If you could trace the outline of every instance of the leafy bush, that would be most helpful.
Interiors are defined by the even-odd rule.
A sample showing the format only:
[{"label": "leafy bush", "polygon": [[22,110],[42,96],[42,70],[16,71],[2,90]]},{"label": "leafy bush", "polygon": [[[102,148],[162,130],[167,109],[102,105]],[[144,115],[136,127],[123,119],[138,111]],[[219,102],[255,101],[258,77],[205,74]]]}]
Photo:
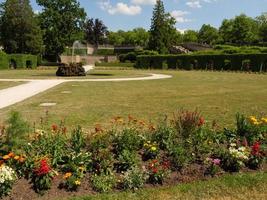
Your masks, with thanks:
[{"label": "leafy bush", "polygon": [[146,173],[141,169],[138,167],[134,167],[123,174],[122,181],[122,185],[125,190],[129,190],[127,189],[133,190],[137,190],[141,188],[142,188],[146,181],[148,177]]},{"label": "leafy bush", "polygon": [[117,157],[117,162],[115,164],[115,168],[117,172],[121,172],[126,171],[131,168],[136,166],[138,162],[137,154],[136,151],[123,150],[123,151],[118,154]]},{"label": "leafy bush", "polygon": [[26,133],[30,132],[29,131],[29,124],[24,120],[20,114],[21,113],[16,112],[12,111],[14,112],[11,112],[7,121],[6,138],[5,143],[8,147],[8,150],[13,150],[19,148],[19,146],[25,143],[26,137],[25,139]]},{"label": "leafy bush", "polygon": [[93,189],[96,191],[103,193],[111,191],[115,186],[116,182],[116,178],[115,177],[112,173],[107,175],[102,173],[99,175],[95,174],[91,177],[91,181]]}]

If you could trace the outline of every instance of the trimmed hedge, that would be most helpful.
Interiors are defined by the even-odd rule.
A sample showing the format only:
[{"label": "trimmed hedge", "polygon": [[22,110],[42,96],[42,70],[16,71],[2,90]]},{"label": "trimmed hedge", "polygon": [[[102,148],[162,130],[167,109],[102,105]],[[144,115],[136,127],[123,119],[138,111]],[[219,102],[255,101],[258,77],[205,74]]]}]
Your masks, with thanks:
[{"label": "trimmed hedge", "polygon": [[36,68],[37,66],[37,57],[36,55],[24,54],[10,54],[8,55],[9,59],[9,64],[12,65],[13,63],[13,67],[17,69],[28,68]]},{"label": "trimmed hedge", "polygon": [[103,56],[108,55],[115,55],[114,50],[115,49],[97,49],[94,53],[94,55],[105,55]]},{"label": "trimmed hedge", "polygon": [[111,63],[113,62],[109,63],[106,62],[98,63],[99,62],[95,63],[95,66],[104,67],[125,67],[130,68],[134,67],[134,63],[113,63],[115,62]]},{"label": "trimmed hedge", "polygon": [[0,69],[8,69],[9,67],[9,62],[8,55],[2,51],[0,51]]},{"label": "trimmed hedge", "polygon": [[193,55],[169,55],[147,56],[138,56],[135,67],[139,69],[179,69],[190,70],[194,69],[199,70],[223,70],[240,71],[267,72],[267,54],[219,54],[197,55],[191,54]]}]

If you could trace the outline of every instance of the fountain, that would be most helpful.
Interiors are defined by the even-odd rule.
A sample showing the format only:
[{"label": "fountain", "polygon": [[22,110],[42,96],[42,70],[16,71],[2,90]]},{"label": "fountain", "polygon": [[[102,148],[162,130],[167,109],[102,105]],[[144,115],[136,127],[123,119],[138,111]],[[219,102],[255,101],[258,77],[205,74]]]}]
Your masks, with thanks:
[{"label": "fountain", "polygon": [[75,63],[74,60],[75,52],[75,48],[80,49],[82,48],[82,44],[78,41],[73,42],[72,51],[71,63],[69,64],[61,63],[56,73],[57,76],[86,76],[86,73],[84,67],[83,69],[83,64],[79,62],[77,63],[75,58]]}]

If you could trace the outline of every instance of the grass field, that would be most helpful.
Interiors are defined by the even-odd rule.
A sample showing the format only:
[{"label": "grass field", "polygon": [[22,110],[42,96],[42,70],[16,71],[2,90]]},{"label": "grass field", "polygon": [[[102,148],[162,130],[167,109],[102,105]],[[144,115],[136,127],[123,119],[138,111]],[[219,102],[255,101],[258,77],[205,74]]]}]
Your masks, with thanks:
[{"label": "grass field", "polygon": [[23,83],[24,82],[1,82],[0,80],[0,90],[3,89],[11,87],[16,86]]},{"label": "grass field", "polygon": [[46,69],[26,70],[1,70],[0,77],[0,79],[7,79],[5,78],[14,79],[85,79],[106,78],[112,78],[131,77],[135,77],[148,76],[148,74],[143,71],[125,70],[96,70],[98,69],[88,72],[87,76],[81,77],[57,77],[55,76],[56,72],[56,68],[53,67],[52,69]]},{"label": "grass field", "polygon": [[[267,113],[267,76],[259,74],[233,73],[223,72],[178,71],[154,71],[152,72],[170,74],[174,77],[170,79],[149,81],[111,82],[82,82],[84,83],[77,82],[65,83],[25,101],[8,108],[0,110],[0,117],[3,121],[11,110],[15,110],[19,111],[29,120],[38,122],[47,109],[52,122],[57,122],[64,119],[67,125],[74,126],[79,124],[86,128],[91,128],[97,123],[108,123],[113,116],[121,116],[125,117],[129,114],[145,120],[154,120],[160,116],[171,113],[180,108],[184,108],[193,110],[197,107],[209,121],[216,120],[219,125],[224,126],[234,123],[235,113],[240,112],[247,114],[254,114]],[[124,76],[150,73],[153,71],[128,70],[130,71],[119,71],[119,76]],[[45,108],[38,105],[45,102],[57,102],[57,106]],[[104,74],[117,73],[117,71],[103,71],[99,72]],[[63,94],[62,91],[70,91],[70,94]]]},{"label": "grass field", "polygon": [[263,200],[267,199],[267,173],[260,173],[253,174],[247,174],[227,175],[223,177],[218,178],[207,181],[203,181],[175,186],[158,188],[146,189],[134,193],[130,192],[126,192],[107,194],[100,194],[95,196],[91,196],[76,198],[69,198],[69,200],[115,200],[124,200],[128,199],[135,200],[156,200],[154,199],[163,200],[253,200]]}]

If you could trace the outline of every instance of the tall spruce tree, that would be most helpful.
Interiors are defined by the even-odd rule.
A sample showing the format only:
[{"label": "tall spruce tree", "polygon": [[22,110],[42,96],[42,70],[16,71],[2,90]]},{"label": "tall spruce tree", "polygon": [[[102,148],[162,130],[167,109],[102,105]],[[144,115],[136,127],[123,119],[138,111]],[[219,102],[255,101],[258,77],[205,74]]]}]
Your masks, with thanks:
[{"label": "tall spruce tree", "polygon": [[83,8],[81,8],[79,2],[76,0],[37,0],[38,4],[43,7],[43,11],[40,15],[40,21],[41,27],[44,32],[45,56],[48,60],[55,61],[60,60],[59,56],[63,53],[66,46],[71,46],[75,40],[82,40],[84,37],[83,31],[83,27],[86,16],[86,14]]},{"label": "tall spruce tree", "polygon": [[160,53],[168,53],[169,49],[174,41],[176,30],[174,26],[176,22],[174,18],[169,15],[171,14],[165,13],[164,5],[162,0],[157,0],[156,4],[153,11],[153,15],[151,23],[150,34],[150,38],[148,44],[149,49],[157,51]]},{"label": "tall spruce tree", "polygon": [[4,48],[7,53],[27,53],[36,55],[41,53],[43,49],[43,45],[42,34],[41,30],[39,26],[35,15],[30,4],[29,0],[8,0],[1,4],[1,19],[0,23],[1,29],[1,42]]}]

